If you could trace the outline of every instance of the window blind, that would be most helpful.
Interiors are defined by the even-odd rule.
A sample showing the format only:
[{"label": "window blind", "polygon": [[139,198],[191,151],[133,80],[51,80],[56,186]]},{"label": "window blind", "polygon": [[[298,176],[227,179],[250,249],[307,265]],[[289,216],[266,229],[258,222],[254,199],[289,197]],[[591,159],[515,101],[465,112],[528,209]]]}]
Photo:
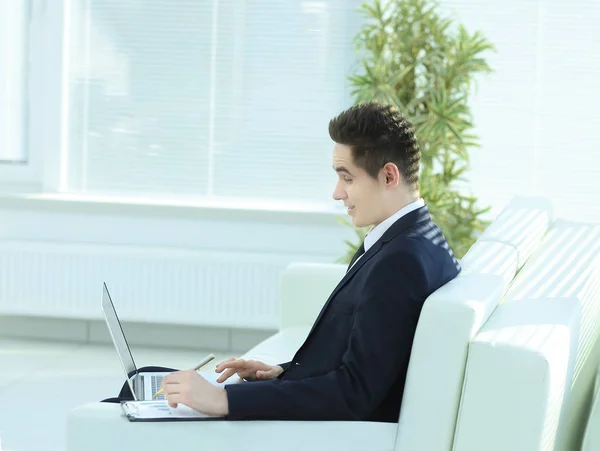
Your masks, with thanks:
[{"label": "window blind", "polygon": [[292,1],[270,0],[72,0],[70,9],[68,71],[69,82],[68,187],[69,191],[107,195],[275,199],[329,204],[335,176],[331,168],[332,143],[327,132],[328,120],[351,103],[346,77],[353,62],[352,38],[358,30],[357,0]]},{"label": "window blind", "polygon": [[600,138],[598,131],[600,124],[598,77],[600,70],[600,4],[592,0],[555,1],[541,0],[539,18],[540,24],[540,49],[538,57],[538,93],[537,102],[535,191],[554,200],[558,207],[556,212],[564,218],[600,223],[600,203],[598,197],[600,189]]},{"label": "window blind", "polygon": [[26,7],[25,0],[5,0],[0,3],[0,163],[27,163],[27,152],[24,139],[26,80],[25,64],[26,60]]},{"label": "window blind", "polygon": [[472,100],[473,113],[476,132],[481,138],[482,148],[471,152],[470,191],[480,199],[482,205],[492,205],[497,212],[513,197],[519,195],[542,195],[552,199],[557,216],[574,220],[600,222],[600,204],[597,200],[600,172],[600,139],[596,131],[600,125],[600,114],[596,106],[600,101],[596,80],[600,69],[600,30],[597,25],[600,20],[600,4],[592,0],[561,1],[557,0],[509,0],[499,3],[481,2],[477,0],[444,0],[440,4],[472,32],[479,30],[496,46],[497,52],[485,55],[495,73],[480,76]]}]

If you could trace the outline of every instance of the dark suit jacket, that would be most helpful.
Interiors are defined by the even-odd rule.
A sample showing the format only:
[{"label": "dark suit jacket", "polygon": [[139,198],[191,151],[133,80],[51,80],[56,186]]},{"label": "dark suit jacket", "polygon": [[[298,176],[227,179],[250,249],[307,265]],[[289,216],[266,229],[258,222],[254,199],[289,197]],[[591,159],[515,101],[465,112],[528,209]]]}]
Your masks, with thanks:
[{"label": "dark suit jacket", "polygon": [[226,386],[229,406],[229,419],[336,420],[352,420],[397,422],[413,340],[419,316],[424,302],[429,295],[460,273],[460,266],[439,229],[431,220],[427,207],[422,207],[397,220],[384,234],[357,262],[335,288],[324,306],[304,343],[278,379],[267,381],[246,382]]}]

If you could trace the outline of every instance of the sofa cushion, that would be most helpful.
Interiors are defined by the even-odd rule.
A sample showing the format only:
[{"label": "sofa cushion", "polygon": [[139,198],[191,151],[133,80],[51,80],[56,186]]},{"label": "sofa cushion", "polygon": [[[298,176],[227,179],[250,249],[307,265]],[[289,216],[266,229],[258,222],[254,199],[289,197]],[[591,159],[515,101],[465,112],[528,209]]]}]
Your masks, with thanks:
[{"label": "sofa cushion", "polygon": [[130,422],[122,415],[120,404],[92,403],[78,407],[70,412],[67,422],[67,451],[121,451],[142,450],[146,451],[183,450],[229,450],[262,451],[272,448],[281,448],[287,451],[328,451],[335,449],[350,451],[390,451],[393,447],[396,424],[368,422],[252,421],[244,422],[222,421]]},{"label": "sofa cushion", "polygon": [[500,242],[514,247],[518,253],[518,268],[520,269],[540,243],[553,221],[553,209],[550,200],[543,197],[516,197],[506,206],[498,216],[482,234],[478,241],[489,241]]},{"label": "sofa cushion", "polygon": [[592,397],[593,381],[598,359],[600,312],[600,230],[596,227],[557,221],[549,231],[543,242],[522,269],[501,303],[470,346],[455,444],[456,451],[479,449],[481,443],[486,443],[486,450],[526,450],[537,449],[568,450],[579,449],[586,412],[586,405]]},{"label": "sofa cushion", "polygon": [[464,269],[457,277],[431,295],[424,304],[414,339],[400,415],[396,446],[395,450],[408,451],[436,450],[447,451],[451,449],[461,392],[469,342],[495,309],[514,276],[517,268],[517,250],[512,246],[495,242],[476,243],[460,262]]}]

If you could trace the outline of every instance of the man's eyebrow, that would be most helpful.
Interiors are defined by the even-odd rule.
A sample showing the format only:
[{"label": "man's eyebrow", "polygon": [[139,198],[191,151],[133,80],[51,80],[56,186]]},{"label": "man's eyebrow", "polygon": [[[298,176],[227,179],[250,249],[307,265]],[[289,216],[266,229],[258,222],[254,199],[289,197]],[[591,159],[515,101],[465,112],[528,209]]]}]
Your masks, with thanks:
[{"label": "man's eyebrow", "polygon": [[353,176],[352,175],[348,169],[343,166],[339,166],[339,167],[332,166],[338,174],[339,173],[345,173],[351,176]]}]

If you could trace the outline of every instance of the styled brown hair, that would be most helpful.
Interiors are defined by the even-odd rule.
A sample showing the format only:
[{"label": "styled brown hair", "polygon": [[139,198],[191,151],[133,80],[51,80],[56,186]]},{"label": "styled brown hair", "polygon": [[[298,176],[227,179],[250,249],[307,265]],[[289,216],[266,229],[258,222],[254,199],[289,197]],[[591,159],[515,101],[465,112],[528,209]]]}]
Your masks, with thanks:
[{"label": "styled brown hair", "polygon": [[369,102],[356,105],[341,113],[329,122],[329,134],[332,140],[339,144],[348,145],[351,149],[355,165],[363,169],[372,177],[376,179],[382,167],[389,162],[396,164],[407,185],[414,190],[418,190],[418,183],[420,164],[420,149],[415,134],[415,130],[413,126],[394,106],[381,104],[374,102]]}]

